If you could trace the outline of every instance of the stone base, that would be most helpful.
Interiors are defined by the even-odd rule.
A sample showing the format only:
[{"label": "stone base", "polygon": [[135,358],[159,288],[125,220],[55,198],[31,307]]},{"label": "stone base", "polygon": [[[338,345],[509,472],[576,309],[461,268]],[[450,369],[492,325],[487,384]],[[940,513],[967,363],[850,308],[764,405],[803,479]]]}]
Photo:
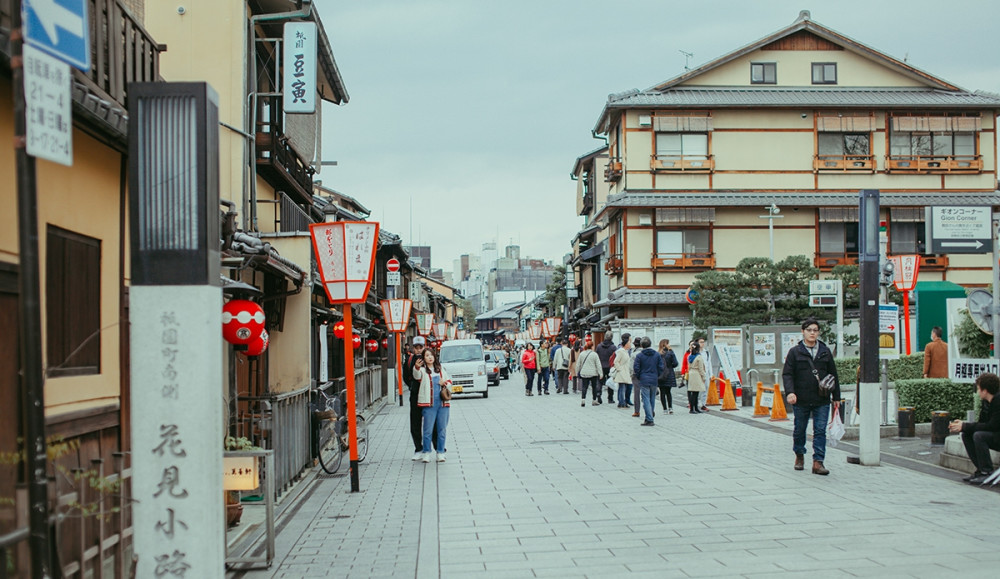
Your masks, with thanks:
[{"label": "stone base", "polygon": [[[880,426],[880,438],[893,438],[898,437],[899,428],[896,424]],[[931,427],[930,423],[917,423],[915,427],[916,438],[929,437],[931,433]],[[843,439],[853,441],[858,440],[860,427],[856,426],[845,426],[845,433]]]},{"label": "stone base", "polygon": [[[940,456],[940,466],[954,470],[969,473],[974,472],[974,467],[966,452],[965,447],[959,434],[954,434],[947,437],[945,441],[944,450]],[[991,457],[994,467],[1000,466],[1000,455],[997,451],[991,450]]]}]

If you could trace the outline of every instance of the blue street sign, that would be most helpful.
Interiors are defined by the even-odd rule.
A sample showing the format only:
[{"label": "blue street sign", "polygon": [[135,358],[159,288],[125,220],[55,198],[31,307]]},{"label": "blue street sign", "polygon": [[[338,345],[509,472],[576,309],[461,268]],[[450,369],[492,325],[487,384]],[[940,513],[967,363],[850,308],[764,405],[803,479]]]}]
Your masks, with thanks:
[{"label": "blue street sign", "polygon": [[90,71],[90,41],[87,4],[86,0],[22,0],[22,19],[25,41],[32,46],[44,51],[76,68],[86,72]]}]

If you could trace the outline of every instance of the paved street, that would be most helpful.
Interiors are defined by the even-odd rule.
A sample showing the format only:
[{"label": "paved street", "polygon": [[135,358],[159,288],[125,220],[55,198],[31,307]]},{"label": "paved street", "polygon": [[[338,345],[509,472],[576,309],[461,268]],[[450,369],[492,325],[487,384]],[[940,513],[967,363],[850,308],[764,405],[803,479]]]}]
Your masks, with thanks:
[{"label": "paved street", "polygon": [[792,470],[791,440],[786,430],[757,427],[715,412],[694,416],[677,407],[673,416],[658,412],[654,428],[642,427],[629,411],[609,405],[580,407],[578,395],[525,396],[519,374],[490,390],[490,399],[456,399],[452,404],[447,463],[413,463],[406,408],[388,405],[375,420],[370,455],[360,470],[362,493],[350,494],[348,477],[318,476],[279,526],[276,563],[270,570],[245,573],[245,577],[614,577],[618,576],[679,577],[996,577],[1000,563],[1000,493],[970,487],[958,481],[889,465],[871,468],[846,464],[846,452],[828,449],[829,478]]}]

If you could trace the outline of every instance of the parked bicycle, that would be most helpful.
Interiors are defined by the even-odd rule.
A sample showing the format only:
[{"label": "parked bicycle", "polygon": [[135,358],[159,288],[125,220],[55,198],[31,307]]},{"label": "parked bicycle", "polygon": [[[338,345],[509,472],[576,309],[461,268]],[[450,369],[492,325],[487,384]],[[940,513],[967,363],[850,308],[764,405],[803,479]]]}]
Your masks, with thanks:
[{"label": "parked bicycle", "polygon": [[[318,425],[318,454],[320,465],[327,474],[335,474],[340,467],[345,453],[349,453],[349,432],[347,415],[346,390],[342,391],[335,396],[330,396],[322,388],[316,388],[322,410],[317,411]],[[356,414],[356,421],[358,457],[359,462],[364,461],[367,454],[369,437],[367,424],[362,414]]]}]

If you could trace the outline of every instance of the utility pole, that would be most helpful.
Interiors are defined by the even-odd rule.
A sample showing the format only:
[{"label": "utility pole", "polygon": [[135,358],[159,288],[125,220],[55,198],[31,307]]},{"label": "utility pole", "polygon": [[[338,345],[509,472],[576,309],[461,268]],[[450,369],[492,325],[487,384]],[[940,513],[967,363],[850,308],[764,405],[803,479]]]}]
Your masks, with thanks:
[{"label": "utility pole", "polygon": [[861,190],[859,197],[859,244],[860,298],[860,375],[858,399],[861,407],[859,437],[860,461],[862,465],[876,466],[880,464],[879,394],[878,294],[879,288],[879,245],[878,241],[880,200],[880,190]]},{"label": "utility pole", "polygon": [[758,218],[764,219],[768,219],[770,258],[773,265],[775,259],[774,252],[774,219],[780,219],[785,217],[780,215],[780,209],[774,202],[770,206],[766,206],[764,210],[768,211],[768,215],[762,215]]},{"label": "utility pole", "polygon": [[47,450],[44,425],[44,378],[42,362],[42,344],[40,294],[40,271],[38,241],[37,189],[35,157],[28,155],[26,133],[27,128],[23,62],[23,43],[21,13],[21,1],[14,1],[12,13],[11,56],[14,109],[14,140],[16,161],[18,218],[20,323],[19,327],[20,357],[25,424],[23,448],[25,452],[28,481],[29,523],[30,534],[29,543],[32,574],[36,577],[51,578],[51,573],[47,473]]}]

